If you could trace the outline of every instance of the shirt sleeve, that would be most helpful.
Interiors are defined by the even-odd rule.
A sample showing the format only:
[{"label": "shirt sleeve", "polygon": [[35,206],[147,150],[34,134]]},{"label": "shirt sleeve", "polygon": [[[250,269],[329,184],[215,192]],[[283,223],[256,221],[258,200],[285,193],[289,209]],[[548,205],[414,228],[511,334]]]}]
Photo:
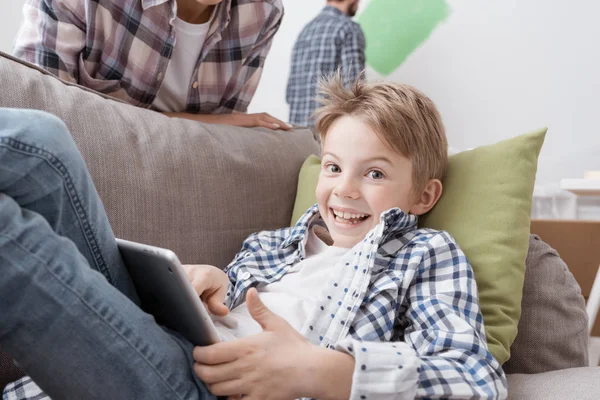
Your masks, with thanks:
[{"label": "shirt sleeve", "polygon": [[431,239],[423,254],[421,263],[408,289],[407,299],[401,306],[396,323],[406,327],[403,340],[388,343],[361,341],[348,337],[336,344],[336,349],[354,356],[355,362],[351,399],[360,399],[465,398],[498,399],[507,397],[507,382],[499,362],[488,352],[483,323],[483,319],[478,305],[477,290],[472,269],[464,254],[447,234],[439,233]]},{"label": "shirt sleeve", "polygon": [[84,2],[76,0],[26,0],[23,9],[23,21],[16,37],[13,52],[15,56],[23,60],[34,64],[65,80],[72,82],[78,82],[78,71],[79,57],[85,46],[85,35]]},{"label": "shirt sleeve", "polygon": [[361,76],[365,68],[365,40],[364,35],[359,25],[353,22],[352,23],[352,28],[347,30],[342,41],[341,62],[341,71],[344,87],[348,88]]},{"label": "shirt sleeve", "polygon": [[273,2],[273,10],[265,22],[265,26],[261,34],[239,70],[231,79],[238,83],[233,91],[226,93],[222,100],[220,113],[240,112],[245,113],[257,89],[263,70],[265,61],[271,47],[273,39],[280,26],[283,16],[283,6],[279,0]]},{"label": "shirt sleeve", "polygon": [[229,281],[224,304],[230,309],[234,308],[245,301],[245,294],[250,287],[257,286],[258,282],[251,271],[268,268],[276,268],[278,262],[283,261],[277,259],[271,254],[272,250],[278,248],[289,234],[292,229],[288,227],[272,231],[263,231],[251,234],[243,243],[241,249],[224,271],[228,275]]},{"label": "shirt sleeve", "polygon": [[51,400],[29,376],[24,376],[18,380],[7,385],[3,391],[3,400]]}]

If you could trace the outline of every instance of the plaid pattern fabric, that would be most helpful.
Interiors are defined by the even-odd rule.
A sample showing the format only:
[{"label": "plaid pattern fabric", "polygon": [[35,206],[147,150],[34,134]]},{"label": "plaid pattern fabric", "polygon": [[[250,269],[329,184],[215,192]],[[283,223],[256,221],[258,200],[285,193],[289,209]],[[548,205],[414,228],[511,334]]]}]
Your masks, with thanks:
[{"label": "plaid pattern fabric", "polygon": [[[477,288],[470,264],[452,237],[446,232],[417,228],[417,217],[405,213],[396,208],[382,214],[379,224],[368,233],[365,239],[339,260],[335,270],[341,272],[323,284],[321,301],[309,315],[300,333],[314,344],[348,353],[356,359],[350,399],[476,398],[501,399],[507,398],[507,383],[503,370],[487,349],[482,316],[479,309]],[[291,267],[304,258],[308,227],[314,224],[324,225],[316,205],[308,210],[295,226],[273,231],[264,231],[251,235],[226,270],[230,280],[225,303],[232,308],[242,303],[249,288],[272,283],[281,279]],[[4,398],[19,399],[32,398],[18,395],[14,384],[7,388]],[[15,386],[26,387],[33,383],[25,378]]]},{"label": "plaid pattern fabric", "polygon": [[[320,304],[309,316],[300,332],[312,343],[351,354],[356,360],[351,399],[474,398],[507,398],[507,382],[501,367],[488,350],[473,271],[465,255],[448,233],[427,229],[417,229],[417,216],[407,214],[396,208],[382,214],[379,224],[336,265],[342,272],[324,285]],[[324,225],[315,204],[293,227],[253,234],[244,243],[241,250],[226,270],[231,281],[225,303],[232,308],[242,303],[249,288],[274,282],[282,278],[291,267],[304,258],[307,229],[313,223]]]},{"label": "plaid pattern fabric", "polygon": [[365,39],[360,26],[334,6],[326,6],[319,15],[303,28],[294,46],[291,65],[291,69],[286,92],[286,100],[290,107],[289,118],[290,123],[307,126],[314,126],[314,120],[310,118],[319,104],[314,100],[317,93],[317,83],[320,78],[340,69],[346,88],[361,75],[365,67]]},{"label": "plaid pattern fabric", "polygon": [[51,400],[33,381],[30,377],[26,376],[6,386],[3,393],[3,400],[18,400],[22,399],[37,400]]},{"label": "plaid pattern fabric", "polygon": [[[74,82],[141,107],[151,108],[166,71],[176,42],[175,31],[172,22],[176,15],[176,0],[26,0],[23,10],[24,21],[17,35],[13,52],[17,57],[40,66],[63,79]],[[185,113],[219,113],[245,112],[255,92],[272,39],[279,27],[283,14],[282,0],[225,0],[216,6],[207,36],[190,83]]]}]

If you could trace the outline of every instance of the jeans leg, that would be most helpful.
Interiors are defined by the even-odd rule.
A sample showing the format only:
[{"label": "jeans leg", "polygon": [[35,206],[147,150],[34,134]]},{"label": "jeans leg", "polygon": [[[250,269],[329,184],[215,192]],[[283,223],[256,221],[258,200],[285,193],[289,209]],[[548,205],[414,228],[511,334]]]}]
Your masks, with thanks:
[{"label": "jeans leg", "polygon": [[0,191],[12,198],[22,207],[38,213],[44,217],[56,233],[69,239],[75,243],[80,253],[84,255],[91,267],[103,274],[110,283],[133,300],[137,299],[132,282],[118,252],[114,236],[103,207],[83,160],[66,126],[57,118],[43,112],[28,110],[0,109]]},{"label": "jeans leg", "polygon": [[193,373],[190,343],[158,326],[154,320],[127,297],[129,280],[118,254],[104,211],[78,152],[63,124],[55,118],[43,113],[0,109],[0,347],[10,353],[48,395],[55,398],[92,399],[207,399],[212,397]]}]

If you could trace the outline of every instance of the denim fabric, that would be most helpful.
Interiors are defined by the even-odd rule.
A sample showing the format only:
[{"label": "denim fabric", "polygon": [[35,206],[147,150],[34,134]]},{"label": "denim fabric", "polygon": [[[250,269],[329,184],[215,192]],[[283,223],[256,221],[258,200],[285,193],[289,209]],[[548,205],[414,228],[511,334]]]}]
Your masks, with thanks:
[{"label": "denim fabric", "polygon": [[192,371],[191,343],[156,324],[153,318],[138,307],[134,288],[121,259],[103,207],[79,152],[64,124],[49,114],[36,111],[0,109],[0,347],[9,353],[48,395],[55,398],[92,399],[214,399]]}]

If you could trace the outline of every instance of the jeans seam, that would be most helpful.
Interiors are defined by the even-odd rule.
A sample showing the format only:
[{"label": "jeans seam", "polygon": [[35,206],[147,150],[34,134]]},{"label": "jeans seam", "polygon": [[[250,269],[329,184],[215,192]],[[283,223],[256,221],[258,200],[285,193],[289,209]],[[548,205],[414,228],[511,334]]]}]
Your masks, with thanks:
[{"label": "jeans seam", "polygon": [[89,221],[86,215],[79,196],[75,188],[75,186],[66,166],[54,155],[48,151],[32,145],[10,138],[0,138],[0,144],[6,144],[9,149],[28,155],[36,156],[45,161],[55,170],[62,179],[71,205],[74,210],[83,232],[84,237],[98,269],[114,287],[114,283],[101,252],[98,251],[99,247]]},{"label": "jeans seam", "polygon": [[57,274],[52,269],[49,264],[18,242],[16,238],[5,233],[0,232],[0,237],[6,238],[16,246],[28,254],[45,268],[64,288],[70,292],[89,310],[95,315],[107,326],[114,332],[140,356],[160,378],[166,386],[168,388],[180,399],[184,400],[160,373],[160,372],[146,356],[139,351],[137,347],[120,332],[111,322],[106,319],[90,304],[80,295],[74,290]]}]

